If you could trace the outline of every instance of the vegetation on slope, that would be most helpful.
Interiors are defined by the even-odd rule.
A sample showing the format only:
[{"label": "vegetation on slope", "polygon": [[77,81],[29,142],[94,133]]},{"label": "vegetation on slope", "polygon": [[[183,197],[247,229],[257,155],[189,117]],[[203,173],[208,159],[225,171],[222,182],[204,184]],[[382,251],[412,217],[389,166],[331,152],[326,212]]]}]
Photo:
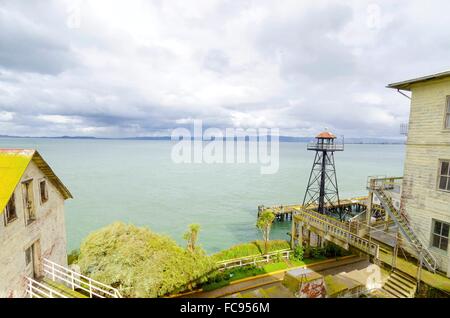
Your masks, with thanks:
[{"label": "vegetation on slope", "polygon": [[117,222],[90,234],[81,245],[78,260],[82,273],[94,279],[119,289],[122,295],[126,297],[159,297],[182,290],[193,288],[199,283],[204,282],[208,274],[213,270],[214,262],[198,247],[193,250],[187,250],[177,245],[175,241],[168,237],[154,233],[146,228]]}]

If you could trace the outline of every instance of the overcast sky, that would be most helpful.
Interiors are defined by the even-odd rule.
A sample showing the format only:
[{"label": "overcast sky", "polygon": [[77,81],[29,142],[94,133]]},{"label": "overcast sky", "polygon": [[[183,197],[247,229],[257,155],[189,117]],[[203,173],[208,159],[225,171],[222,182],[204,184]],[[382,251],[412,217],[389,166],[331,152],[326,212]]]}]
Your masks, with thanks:
[{"label": "overcast sky", "polygon": [[188,0],[153,1],[113,0],[57,1],[0,0],[0,134],[38,136],[76,135],[109,137],[167,135],[173,127],[189,127],[194,119],[202,119],[207,127],[279,127],[283,135],[310,136],[325,127],[349,137],[399,137],[399,124],[408,121],[410,101],[393,90],[384,88],[389,83],[450,69],[450,28],[448,22],[450,1],[392,1],[342,1]]}]

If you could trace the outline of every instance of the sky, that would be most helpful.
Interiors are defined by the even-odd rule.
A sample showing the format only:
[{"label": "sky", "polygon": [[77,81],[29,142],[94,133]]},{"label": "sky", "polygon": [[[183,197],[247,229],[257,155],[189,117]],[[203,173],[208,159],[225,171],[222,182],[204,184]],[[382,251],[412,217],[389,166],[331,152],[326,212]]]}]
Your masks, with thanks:
[{"label": "sky", "polygon": [[192,127],[193,120],[202,120],[205,127],[230,128],[279,128],[282,135],[295,136],[311,136],[326,128],[345,137],[399,137],[399,125],[408,121],[409,100],[395,91],[385,88],[387,84],[450,69],[450,29],[446,16],[450,10],[450,1],[396,0],[379,1],[349,0],[345,1],[257,0],[172,0],[168,1],[112,0],[64,0],[52,1],[0,0],[0,135],[37,136],[77,136],[122,137],[168,135],[176,127]]}]

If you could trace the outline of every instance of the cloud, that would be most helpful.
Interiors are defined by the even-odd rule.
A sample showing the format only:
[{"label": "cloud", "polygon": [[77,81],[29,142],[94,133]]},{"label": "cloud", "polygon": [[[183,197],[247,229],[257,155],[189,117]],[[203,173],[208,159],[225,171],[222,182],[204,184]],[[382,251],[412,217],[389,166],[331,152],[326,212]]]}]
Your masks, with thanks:
[{"label": "cloud", "polygon": [[189,127],[194,119],[201,119],[208,127],[278,127],[284,135],[311,135],[325,127],[345,136],[397,137],[400,124],[408,120],[409,100],[384,87],[387,83],[449,69],[448,57],[450,49],[449,32],[441,13],[450,10],[450,2],[437,0],[432,7],[420,1],[362,1],[307,1],[287,0],[282,2],[269,0],[251,1],[208,0],[191,3],[184,1],[105,0],[89,1],[49,0],[42,2],[2,0],[0,4],[0,134],[47,135],[141,136],[170,133],[177,126]]}]

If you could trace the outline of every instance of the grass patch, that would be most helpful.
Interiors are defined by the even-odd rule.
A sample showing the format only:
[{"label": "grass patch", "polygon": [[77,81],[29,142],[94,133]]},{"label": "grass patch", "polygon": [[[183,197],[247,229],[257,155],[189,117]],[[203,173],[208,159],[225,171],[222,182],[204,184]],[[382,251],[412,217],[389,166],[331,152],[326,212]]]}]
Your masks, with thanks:
[{"label": "grass patch", "polygon": [[283,261],[283,262],[270,263],[263,266],[264,271],[267,273],[274,272],[280,270],[286,269],[290,266]]},{"label": "grass patch", "polygon": [[289,262],[291,263],[292,267],[305,266],[303,265],[308,264],[305,262],[309,261],[308,259],[304,260],[290,259]]}]

